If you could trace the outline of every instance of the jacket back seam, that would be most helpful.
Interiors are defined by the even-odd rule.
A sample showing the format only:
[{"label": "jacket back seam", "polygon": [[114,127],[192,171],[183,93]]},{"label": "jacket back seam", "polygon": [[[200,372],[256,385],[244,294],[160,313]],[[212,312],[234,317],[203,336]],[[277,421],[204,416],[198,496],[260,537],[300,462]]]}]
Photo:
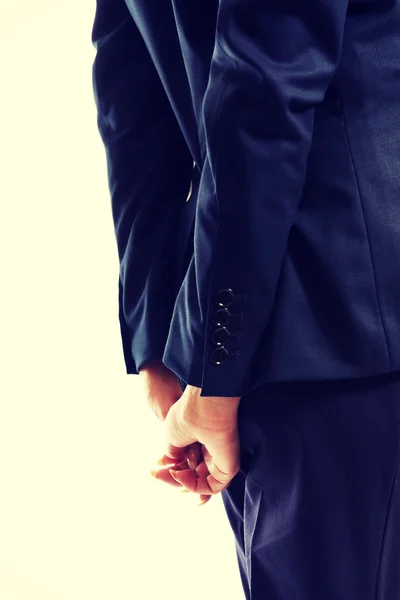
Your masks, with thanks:
[{"label": "jacket back seam", "polygon": [[356,187],[357,195],[359,200],[363,221],[368,247],[372,271],[374,288],[375,294],[381,326],[387,352],[387,358],[390,370],[392,369],[388,340],[388,337],[384,321],[378,292],[376,276],[376,270],[371,245],[368,226],[366,221],[364,208],[362,200],[359,182],[355,168],[354,159],[349,139],[346,119],[343,104],[338,85],[336,86],[337,95],[340,107],[341,119],[343,124],[345,136],[346,144],[351,162],[351,166]]}]

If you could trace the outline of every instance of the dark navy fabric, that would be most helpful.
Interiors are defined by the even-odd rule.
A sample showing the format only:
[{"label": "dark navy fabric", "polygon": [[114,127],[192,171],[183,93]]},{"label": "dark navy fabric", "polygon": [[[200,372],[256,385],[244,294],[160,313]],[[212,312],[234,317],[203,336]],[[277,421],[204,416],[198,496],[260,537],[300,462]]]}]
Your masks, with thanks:
[{"label": "dark navy fabric", "polygon": [[242,461],[241,470],[222,494],[224,506],[235,537],[238,562],[246,600],[395,600],[400,597],[400,373],[358,380],[329,382],[270,383],[260,387],[241,400],[239,411],[239,425]]},{"label": "dark navy fabric", "polygon": [[[119,313],[127,373],[136,373],[150,360],[162,360],[183,381],[201,388],[203,396],[243,396],[267,382],[280,381],[352,379],[400,370],[400,0],[306,0],[97,0],[92,40],[97,51],[93,66],[93,85],[99,129],[105,147],[111,200],[120,262]],[[193,195],[186,201],[192,181]]]},{"label": "dark navy fabric", "polygon": [[92,35],[96,56],[93,65],[93,86],[99,132],[104,143],[119,262],[119,318],[127,373],[137,374],[149,360],[162,360],[178,377],[183,391],[188,383],[199,387],[203,396],[241,396],[238,417],[241,447],[241,469],[222,496],[234,537],[246,600],[398,600],[400,594],[400,178],[400,0],[97,0]]}]

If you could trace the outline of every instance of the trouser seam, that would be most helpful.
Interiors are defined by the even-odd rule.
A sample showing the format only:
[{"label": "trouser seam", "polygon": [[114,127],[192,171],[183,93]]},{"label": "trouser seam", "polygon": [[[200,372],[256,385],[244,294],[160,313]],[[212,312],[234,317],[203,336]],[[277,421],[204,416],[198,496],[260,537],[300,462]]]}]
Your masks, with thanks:
[{"label": "trouser seam", "polygon": [[387,508],[385,518],[383,531],[382,536],[380,552],[379,556],[375,587],[374,600],[377,600],[378,587],[379,583],[382,563],[383,554],[388,526],[389,516],[392,505],[395,484],[396,482],[396,475],[399,467],[400,455],[400,438],[399,440],[396,458],[395,463],[389,496]]}]

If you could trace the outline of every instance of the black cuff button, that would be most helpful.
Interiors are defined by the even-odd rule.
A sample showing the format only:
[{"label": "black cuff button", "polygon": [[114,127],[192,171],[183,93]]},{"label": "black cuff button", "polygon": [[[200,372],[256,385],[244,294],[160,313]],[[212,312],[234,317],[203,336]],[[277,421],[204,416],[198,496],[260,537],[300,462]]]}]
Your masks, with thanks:
[{"label": "black cuff button", "polygon": [[225,347],[220,347],[215,349],[214,349],[211,355],[211,360],[214,365],[221,365],[228,357],[228,352]]},{"label": "black cuff button", "polygon": [[216,329],[215,329],[212,334],[212,340],[214,344],[219,346],[222,345],[226,342],[229,337],[229,332],[227,328],[225,327],[220,327]]},{"label": "black cuff button", "polygon": [[233,289],[227,288],[226,289],[222,289],[217,292],[215,296],[215,300],[217,305],[223,307],[228,306],[233,302],[234,298],[234,294],[232,290]]},{"label": "black cuff button", "polygon": [[230,311],[229,310],[225,308],[221,308],[214,313],[213,322],[215,325],[220,326],[225,326],[229,322],[231,315]]}]

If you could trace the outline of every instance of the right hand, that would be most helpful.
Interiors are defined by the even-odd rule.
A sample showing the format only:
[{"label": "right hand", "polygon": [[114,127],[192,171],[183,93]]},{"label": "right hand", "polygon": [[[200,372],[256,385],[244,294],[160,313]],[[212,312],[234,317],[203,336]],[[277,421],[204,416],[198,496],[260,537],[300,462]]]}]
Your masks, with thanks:
[{"label": "right hand", "polygon": [[[178,377],[160,361],[149,361],[139,372],[140,377],[148,404],[150,408],[156,415],[160,421],[165,421],[171,407],[182,397],[183,393]],[[164,458],[169,462],[159,461],[159,465],[172,467],[177,470],[195,470],[203,459],[201,445],[197,442],[187,446],[184,450],[184,454],[185,458],[180,457],[176,460]],[[168,474],[168,468],[164,470],[170,479],[169,483],[174,486],[180,485]],[[200,496],[204,503],[206,501],[204,497]]]}]

